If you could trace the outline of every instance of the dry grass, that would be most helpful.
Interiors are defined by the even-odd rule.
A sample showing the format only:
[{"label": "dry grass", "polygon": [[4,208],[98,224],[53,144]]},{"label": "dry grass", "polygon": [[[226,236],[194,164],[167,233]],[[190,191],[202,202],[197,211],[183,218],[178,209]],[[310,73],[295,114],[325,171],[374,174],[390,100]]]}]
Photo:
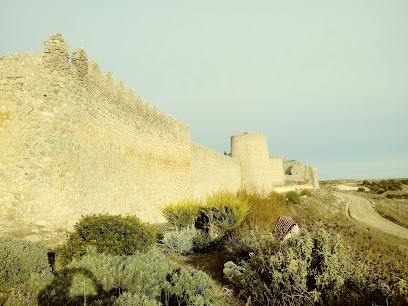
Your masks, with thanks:
[{"label": "dry grass", "polygon": [[230,259],[237,263],[240,258],[239,249],[234,249],[234,242],[238,247],[242,243],[241,239],[252,229],[272,230],[279,216],[284,215],[293,217],[301,227],[313,231],[324,229],[333,234],[341,234],[349,247],[352,257],[357,261],[365,262],[373,273],[378,273],[383,280],[392,277],[408,279],[408,241],[402,240],[375,229],[370,229],[346,217],[345,212],[345,204],[334,196],[332,186],[328,186],[313,192],[313,196],[300,199],[302,204],[296,205],[287,204],[280,194],[275,193],[271,194],[266,198],[258,194],[241,191],[237,194],[242,198],[247,200],[251,206],[249,213],[243,224],[226,237],[227,251],[217,251],[204,254],[194,254],[186,256],[179,256],[176,261],[183,264],[203,271],[209,274],[226,292],[225,300],[231,305],[245,305],[243,301],[238,298],[236,289],[225,281],[222,272],[223,264]]},{"label": "dry grass", "polygon": [[344,212],[345,210],[344,204],[333,195],[330,187],[315,192],[313,197],[302,199],[302,204],[291,206],[292,212],[295,219],[301,227],[314,231],[324,228],[329,232],[335,234],[341,234],[350,247],[353,257],[357,260],[366,262],[376,270],[388,275],[392,271],[399,275],[404,275],[408,278],[408,263],[406,259],[408,256],[408,241],[396,237],[375,229],[371,229],[360,224],[353,220],[347,218]]},{"label": "dry grass", "polygon": [[250,193],[246,191],[239,191],[237,196],[249,202],[250,209],[246,218],[238,229],[242,231],[247,231],[253,229],[255,226],[267,230],[272,231],[280,215],[281,216],[291,216],[291,212],[289,206],[291,205],[286,202],[285,198],[282,194],[275,192],[271,192],[266,198],[257,193]]},{"label": "dry grass", "polygon": [[[364,196],[369,197],[374,204],[376,209],[379,213],[385,217],[402,225],[403,226],[408,227],[408,199],[400,198],[395,198],[391,199],[387,198],[387,195],[374,195],[369,193]],[[399,193],[400,194],[408,193],[408,188],[404,187],[404,191]],[[394,193],[388,193],[389,195]],[[399,194],[397,193],[393,194]]]}]

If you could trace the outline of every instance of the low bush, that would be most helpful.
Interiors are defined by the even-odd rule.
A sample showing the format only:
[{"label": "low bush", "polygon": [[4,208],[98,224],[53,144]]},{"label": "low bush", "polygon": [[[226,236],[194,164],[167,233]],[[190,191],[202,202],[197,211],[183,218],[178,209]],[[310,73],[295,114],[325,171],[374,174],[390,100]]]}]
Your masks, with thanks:
[{"label": "low bush", "polygon": [[200,231],[197,231],[200,233],[193,238],[193,251],[195,252],[202,253],[206,252],[211,248],[212,244],[212,242],[209,236]]},{"label": "low bush", "polygon": [[42,305],[64,305],[68,304],[79,305],[87,304],[94,305],[222,305],[219,295],[220,291],[210,277],[203,272],[180,267],[169,261],[158,250],[153,249],[145,253],[140,253],[129,256],[114,256],[101,254],[88,248],[88,253],[79,260],[74,260],[63,269],[59,273],[38,295]]},{"label": "low bush", "polygon": [[154,226],[143,222],[135,216],[129,215],[127,216],[103,214],[95,215],[90,215],[84,216],[78,221],[74,227],[74,231],[69,234],[67,242],[59,249],[59,255],[62,265],[65,265],[74,258],[78,259],[85,254],[86,247],[90,245],[94,246],[99,253],[115,255],[130,255],[139,252],[145,252],[152,248],[156,241],[156,230]]},{"label": "low bush", "polygon": [[162,213],[166,220],[178,230],[186,228],[193,228],[199,212],[202,206],[199,202],[192,200],[183,200],[177,203],[171,203],[167,205],[161,209]]},{"label": "low bush", "polygon": [[365,186],[369,186],[370,184],[371,183],[367,180],[363,180],[362,185]]},{"label": "low bush", "polygon": [[207,196],[206,205],[201,212],[202,216],[205,215],[201,220],[203,224],[201,226],[207,229],[209,237],[213,240],[221,237],[227,232],[239,226],[246,216],[248,212],[249,208],[248,202],[231,193],[222,192],[208,197]]},{"label": "low bush", "polygon": [[288,203],[296,204],[300,204],[301,198],[300,200],[300,195],[295,191],[288,191],[286,195],[286,199]]},{"label": "low bush", "polygon": [[186,228],[186,229],[171,231],[164,233],[163,239],[161,241],[160,249],[164,252],[168,254],[174,253],[184,255],[193,252],[194,244],[194,239],[200,234],[198,230]]},{"label": "low bush", "polygon": [[358,187],[357,191],[360,192],[365,192],[365,188],[363,187]]},{"label": "low bush", "polygon": [[23,283],[29,278],[31,274],[46,273],[44,274],[51,273],[51,268],[48,261],[47,248],[40,243],[21,240],[0,240],[0,287],[12,287]]},{"label": "low bush", "polygon": [[370,191],[377,194],[382,194],[388,191],[400,191],[402,188],[403,183],[404,185],[404,180],[398,180],[391,179],[387,180],[383,180],[370,182],[368,180],[364,180],[362,184],[363,185],[370,188]]},{"label": "low bush", "polygon": [[178,230],[182,229],[195,228],[201,230],[207,234],[211,241],[221,237],[227,232],[237,227],[245,218],[249,209],[248,203],[234,194],[225,192],[220,193],[207,197],[205,204],[200,204],[197,202],[184,200],[178,203],[168,205],[162,208],[162,213],[170,224],[171,224]]},{"label": "low bush", "polygon": [[254,305],[307,305],[315,303],[325,305],[364,305],[393,303],[402,305],[408,302],[408,281],[395,276],[385,279],[379,277],[369,265],[363,262],[356,262],[345,245],[341,236],[337,235],[331,235],[324,231],[313,233],[303,230],[297,235],[283,243],[270,234],[249,236],[250,240],[247,244],[251,250],[249,259],[239,262],[245,271],[235,283],[244,295],[250,296]]},{"label": "low bush", "polygon": [[300,193],[301,196],[308,196],[308,197],[312,196],[312,190],[310,189],[302,189]]},{"label": "low bush", "polygon": [[6,306],[25,306],[30,305],[34,306],[39,305],[57,305],[55,304],[49,304],[41,303],[40,293],[42,289],[49,285],[54,280],[55,276],[50,272],[46,272],[48,273],[31,274],[31,276],[15,290],[11,292],[4,304]]}]

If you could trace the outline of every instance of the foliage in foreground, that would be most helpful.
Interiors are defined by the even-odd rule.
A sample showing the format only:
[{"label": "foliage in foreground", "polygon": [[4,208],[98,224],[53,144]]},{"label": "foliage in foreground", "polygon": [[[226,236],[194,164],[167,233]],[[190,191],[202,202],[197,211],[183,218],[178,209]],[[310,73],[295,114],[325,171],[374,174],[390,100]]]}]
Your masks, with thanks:
[{"label": "foliage in foreground", "polygon": [[171,231],[164,233],[161,243],[160,247],[162,251],[168,254],[175,253],[179,254],[184,255],[188,254],[192,252],[194,247],[194,240],[196,236],[200,234],[198,230],[194,229],[186,228],[186,229]]},{"label": "foliage in foreground", "polygon": [[254,229],[255,227],[272,231],[280,215],[281,216],[291,216],[285,197],[282,193],[274,192],[269,193],[267,197],[262,196],[259,194],[254,192],[250,193],[244,190],[238,191],[238,196],[249,203],[249,211],[244,221],[238,229],[238,231],[242,231],[245,232],[249,230]]},{"label": "foliage in foreground", "polygon": [[231,193],[219,193],[212,196],[207,197],[205,209],[201,211],[201,221],[205,220],[204,225],[208,230],[210,237],[218,238],[223,236],[227,232],[239,226],[246,216],[249,210],[248,202]]},{"label": "foliage in foreground", "polygon": [[57,276],[42,282],[42,289],[36,287],[34,291],[32,287],[21,288],[20,293],[15,293],[8,299],[8,305],[30,304],[49,305],[65,305],[69,303],[75,305],[209,305],[222,305],[219,295],[220,291],[208,275],[203,272],[179,267],[165,258],[161,253],[154,249],[146,253],[140,253],[129,256],[113,256],[98,253],[94,250],[88,248],[88,253],[79,260],[74,260],[59,272]]},{"label": "foliage in foreground", "polygon": [[74,231],[70,233],[67,242],[61,247],[59,255],[63,266],[73,259],[77,259],[84,255],[88,245],[94,246],[99,253],[115,255],[130,255],[139,252],[145,252],[152,248],[156,241],[156,228],[152,225],[143,222],[135,216],[130,215],[126,216],[117,215],[101,214],[97,215],[96,214],[84,216],[78,221],[74,227]]},{"label": "foliage in foreground", "polygon": [[200,202],[192,200],[183,200],[176,203],[171,203],[167,205],[161,209],[163,215],[170,224],[174,226],[177,230],[189,228],[193,228],[199,212],[201,208]]},{"label": "foliage in foreground", "polygon": [[235,195],[231,193],[222,192],[206,198],[206,203],[202,204],[194,201],[188,201],[184,200],[177,203],[172,203],[162,208],[162,213],[168,222],[178,230],[190,228],[197,228],[207,233],[211,240],[222,237],[227,232],[237,227],[245,218],[249,209],[248,203]]},{"label": "foliage in foreground", "polygon": [[289,203],[296,204],[300,204],[300,195],[295,191],[290,191],[286,193],[286,198],[288,202]]},{"label": "foliage in foreground", "polygon": [[0,287],[12,287],[21,284],[29,278],[31,274],[45,273],[46,274],[52,272],[48,261],[47,250],[45,246],[40,243],[21,240],[0,240]]},{"label": "foliage in foreground", "polygon": [[381,278],[365,263],[353,261],[348,249],[344,245],[341,235],[331,235],[324,231],[313,234],[303,230],[300,234],[282,244],[272,234],[252,235],[247,243],[251,250],[248,260],[243,260],[240,264],[246,270],[236,284],[246,296],[250,296],[255,305],[270,305],[281,304],[300,305],[317,303],[330,305],[357,304],[363,305],[370,304],[385,304],[389,302],[402,305],[408,302],[408,281],[395,275],[390,275],[388,279]]}]

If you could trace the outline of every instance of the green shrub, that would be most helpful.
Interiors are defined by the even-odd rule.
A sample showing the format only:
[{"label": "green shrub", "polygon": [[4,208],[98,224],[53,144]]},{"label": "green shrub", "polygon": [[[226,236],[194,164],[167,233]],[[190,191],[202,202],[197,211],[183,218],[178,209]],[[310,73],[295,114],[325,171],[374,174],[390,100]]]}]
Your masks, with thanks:
[{"label": "green shrub", "polygon": [[218,288],[209,276],[202,272],[179,267],[165,258],[156,248],[144,253],[139,253],[129,256],[114,256],[101,254],[89,248],[87,254],[79,260],[74,260],[61,270],[54,280],[41,291],[39,295],[42,300],[42,305],[65,305],[69,303],[75,305],[89,304],[95,305],[221,305]]},{"label": "green shrub", "polygon": [[402,184],[404,184],[404,180],[397,180],[391,179],[389,180],[383,180],[371,182],[364,180],[362,184],[370,188],[371,192],[378,194],[383,194],[384,192],[391,191],[397,191],[402,190]]},{"label": "green shrub", "polygon": [[113,306],[159,306],[163,305],[163,304],[149,296],[140,296],[139,294],[135,294],[130,292],[124,292],[114,301]]},{"label": "green shrub", "polygon": [[217,287],[211,278],[205,272],[188,269],[183,269],[179,268],[174,270],[170,279],[170,283],[172,287],[170,291],[171,295],[173,301],[177,302],[177,305],[223,305],[217,295]]},{"label": "green shrub", "polygon": [[166,232],[163,237],[161,241],[161,247],[160,245],[161,250],[168,254],[174,253],[184,255],[192,252],[194,245],[194,238],[199,235],[199,231],[195,229],[181,229],[183,230],[178,230]]},{"label": "green shrub", "polygon": [[167,205],[161,209],[163,215],[170,224],[174,226],[178,230],[186,228],[193,228],[199,212],[201,208],[201,204],[199,202],[191,200],[183,200],[177,203],[171,203]]},{"label": "green shrub", "polygon": [[245,218],[248,212],[249,208],[248,202],[231,193],[221,192],[207,198],[205,204],[199,204],[198,202],[185,200],[178,203],[173,203],[162,208],[162,213],[168,221],[171,224],[177,229],[197,228],[204,231],[211,240],[222,237],[225,233],[237,227]]},{"label": "green shrub", "polygon": [[85,254],[86,247],[90,245],[94,246],[99,253],[118,255],[130,255],[139,252],[146,252],[156,243],[156,230],[154,226],[143,222],[135,216],[127,216],[103,214],[95,215],[90,215],[84,216],[78,221],[74,227],[74,231],[70,233],[67,242],[62,246],[58,255],[61,257],[62,264],[64,265],[74,258],[79,258]]},{"label": "green shrub", "polygon": [[48,261],[47,248],[40,243],[21,240],[0,240],[0,287],[12,287],[20,284],[24,282],[34,273],[50,273],[51,269]]},{"label": "green shrub", "polygon": [[202,253],[208,251],[212,244],[212,242],[209,236],[204,233],[200,231],[198,231],[198,235],[194,236],[193,239],[193,251],[195,252]]},{"label": "green shrub", "polygon": [[360,192],[364,192],[365,190],[365,188],[363,187],[358,187],[357,191]]},{"label": "green shrub", "polygon": [[23,284],[19,285],[18,289],[12,291],[10,295],[4,304],[6,306],[17,306],[38,305],[38,304],[42,305],[40,295],[41,290],[50,284],[53,280],[55,276],[50,272],[45,273],[32,274]]},{"label": "green shrub", "polygon": [[202,212],[205,216],[204,226],[207,228],[209,236],[212,240],[222,237],[226,232],[238,227],[245,218],[248,212],[249,208],[248,202],[231,193],[221,192],[220,193],[207,197],[206,205]]},{"label": "green shrub", "polygon": [[356,262],[352,257],[341,236],[337,235],[331,235],[324,231],[312,233],[303,230],[297,235],[283,243],[270,234],[265,234],[249,236],[250,241],[246,243],[250,248],[249,259],[239,263],[246,270],[236,282],[236,284],[244,295],[250,296],[254,305],[307,305],[315,303],[325,305],[363,305],[395,303],[401,305],[408,302],[408,291],[407,280],[396,277],[388,279],[379,278],[369,266],[363,262]]},{"label": "green shrub", "polygon": [[287,191],[286,198],[289,203],[296,204],[300,204],[300,195],[295,191],[289,191],[288,193]]}]

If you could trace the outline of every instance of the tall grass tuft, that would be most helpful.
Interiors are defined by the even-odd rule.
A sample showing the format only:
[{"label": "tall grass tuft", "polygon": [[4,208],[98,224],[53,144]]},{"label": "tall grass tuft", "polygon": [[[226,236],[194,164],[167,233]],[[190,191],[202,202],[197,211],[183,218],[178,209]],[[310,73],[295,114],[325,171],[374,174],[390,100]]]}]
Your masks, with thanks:
[{"label": "tall grass tuft", "polygon": [[169,223],[174,226],[177,230],[197,228],[206,233],[210,238],[211,241],[221,237],[227,232],[239,226],[246,216],[249,210],[249,206],[247,201],[232,193],[224,192],[221,192],[207,197],[206,202],[201,204],[199,202],[188,200],[184,200],[177,203],[172,203],[162,208],[162,213]]},{"label": "tall grass tuft", "polygon": [[221,192],[214,195],[207,197],[206,203],[205,212],[209,220],[209,227],[215,227],[219,232],[218,236],[223,236],[227,232],[239,226],[244,220],[249,210],[248,202],[244,199],[238,197],[231,193]]},{"label": "tall grass tuft", "polygon": [[273,191],[266,197],[254,192],[249,192],[245,190],[240,190],[237,194],[238,197],[248,202],[250,208],[248,212],[247,216],[240,227],[243,231],[251,230],[257,227],[261,229],[272,231],[280,215],[281,216],[291,216],[291,214],[284,195]]},{"label": "tall grass tuft", "polygon": [[200,202],[193,200],[189,200],[185,199],[181,201],[176,203],[171,203],[161,208],[162,215],[165,217],[168,222],[178,230],[189,228],[193,228],[199,212],[202,206]]}]

